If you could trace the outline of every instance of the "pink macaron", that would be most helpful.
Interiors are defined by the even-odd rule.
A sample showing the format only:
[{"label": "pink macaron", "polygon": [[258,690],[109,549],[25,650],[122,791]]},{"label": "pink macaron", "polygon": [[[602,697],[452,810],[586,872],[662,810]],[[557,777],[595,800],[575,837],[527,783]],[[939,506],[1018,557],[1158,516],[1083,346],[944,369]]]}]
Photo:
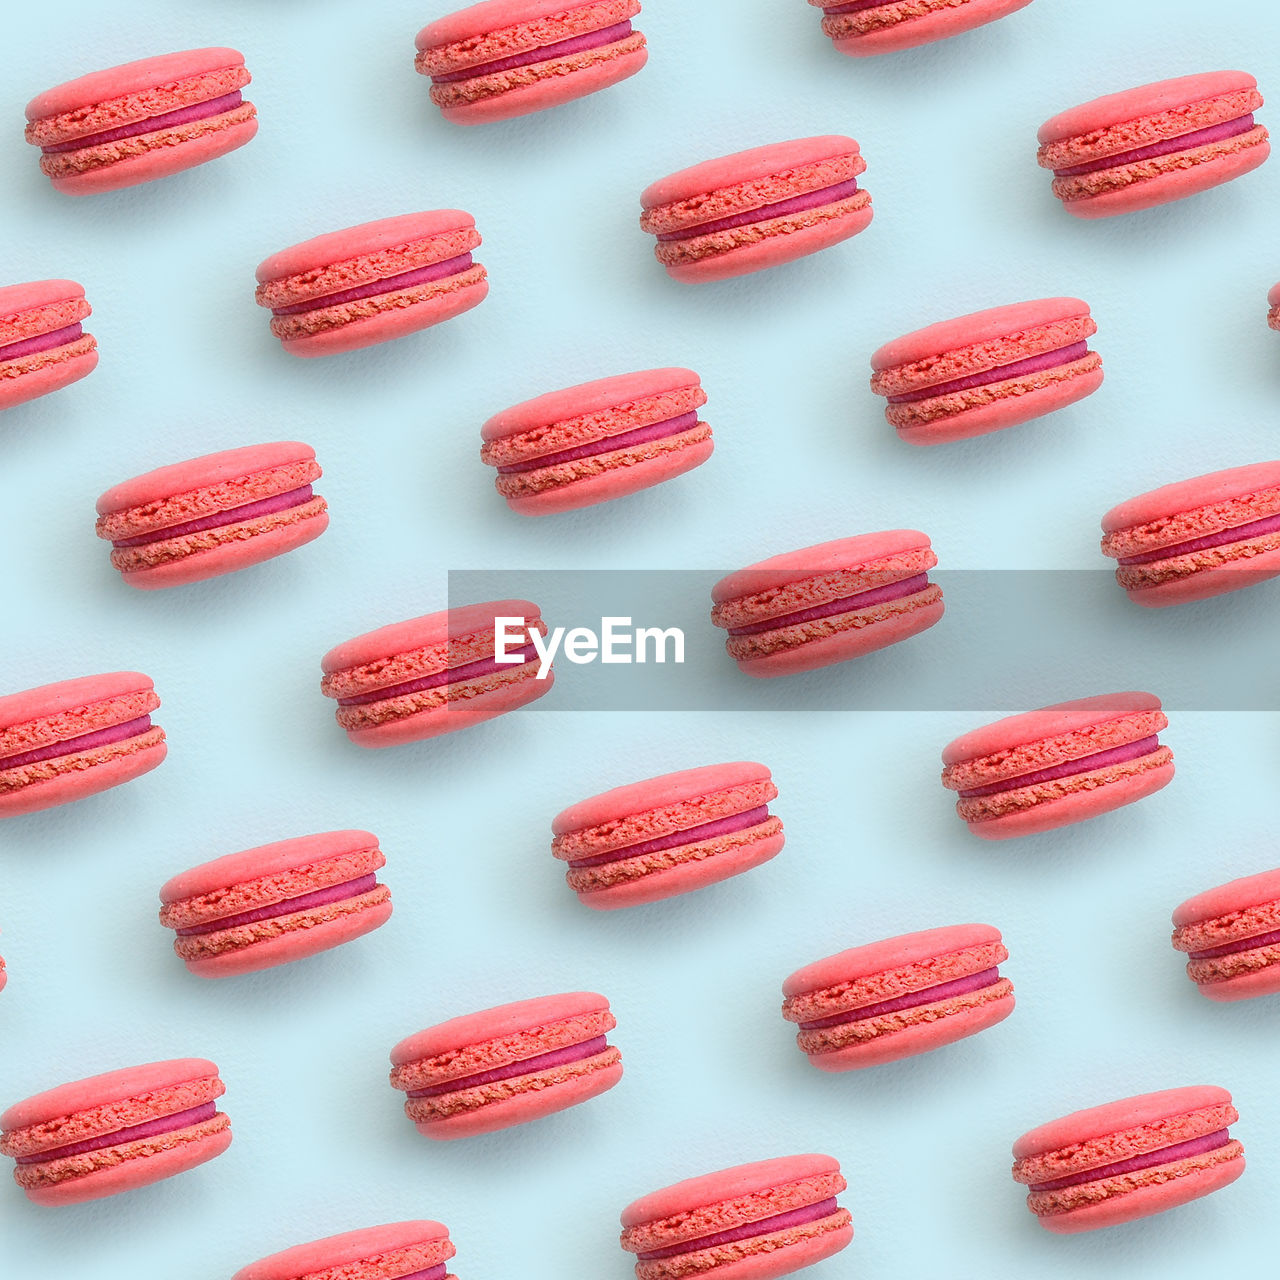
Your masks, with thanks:
[{"label": "pink macaron", "polygon": [[496,487],[511,509],[525,515],[552,514],[602,503],[661,483],[695,468],[710,457],[714,447],[710,426],[697,416],[707,398],[696,372],[681,368],[663,368],[601,379],[547,394],[505,410],[491,417],[483,426],[481,460],[497,469]]},{"label": "pink macaron", "polygon": [[2,991],[7,983],[7,971],[3,957],[0,957],[0,991]]},{"label": "pink macaron", "polygon": [[26,106],[26,141],[42,149],[40,166],[55,188],[73,196],[133,186],[185,170],[231,152],[251,141],[257,130],[256,110],[240,93],[251,79],[241,54],[229,48],[204,48],[144,59],[75,79],[39,95]]},{"label": "pink macaron", "polygon": [[986,924],[970,924],[944,927],[908,934],[844,951],[794,972],[783,984],[783,1017],[799,1026],[796,1042],[815,1067],[825,1072],[840,1072],[892,1062],[945,1046],[1003,1021],[1014,1010],[1013,986],[997,967],[1009,957],[998,930]]},{"label": "pink macaron", "polygon": [[404,1110],[422,1135],[435,1139],[453,1139],[495,1132],[547,1116],[602,1094],[618,1083],[623,1071],[620,1052],[606,1040],[617,1023],[605,997],[588,991],[526,1000],[456,1018],[407,1038],[392,1049],[391,1086],[408,1094]]},{"label": "pink macaron", "polygon": [[385,1280],[396,1276],[404,1280],[455,1280],[446,1263],[457,1254],[445,1225],[431,1220],[399,1222],[353,1231],[302,1244],[250,1264],[236,1272],[232,1280]]},{"label": "pink macaron", "polygon": [[833,246],[865,230],[873,216],[869,193],[859,187],[857,177],[867,168],[857,142],[850,137],[830,135],[776,143],[704,162],[653,183],[642,194],[641,228],[657,237],[655,255],[673,279],[691,283],[723,280],[782,264]]},{"label": "pink macaron", "polygon": [[92,313],[82,285],[66,280],[48,280],[0,287],[0,410],[11,408],[72,384],[87,376],[98,364],[97,340],[83,330],[82,321]]},{"label": "pink macaron", "polygon": [[689,769],[617,788],[564,809],[553,821],[552,854],[567,863],[566,881],[584,904],[601,911],[654,902],[705,887],[751,869],[775,857],[784,845],[782,823],[767,808],[778,793],[767,766],[751,762],[736,762]]},{"label": "pink macaron", "polygon": [[643,34],[633,29],[631,21],[641,10],[638,0],[486,0],[430,23],[417,34],[415,69],[432,80],[430,96],[447,120],[466,125],[512,119],[583,97],[635,75],[644,65],[648,54]]},{"label": "pink macaron", "polygon": [[1274,330],[1280,330],[1280,282],[1271,288],[1268,293],[1268,326]]},{"label": "pink macaron", "polygon": [[809,4],[823,10],[822,29],[838,51],[850,56],[864,56],[905,50],[951,37],[995,21],[1027,6],[1032,0],[842,0],[808,0]]},{"label": "pink macaron", "polygon": [[194,975],[213,978],[254,972],[311,956],[372,932],[386,922],[393,913],[389,889],[376,878],[385,861],[376,836],[364,830],[345,830],[289,839],[218,858],[171,878],[161,889],[161,924],[176,931],[174,950]]},{"label": "pink macaron", "polygon": [[130,586],[147,589],[189,584],[251,566],[301,546],[320,536],[329,524],[326,503],[311,487],[321,474],[312,447],[296,442],[280,442],[231,450],[160,468],[111,488],[97,500],[97,535],[112,544],[111,562]]},{"label": "pink macaron", "polygon": [[137,672],[118,672],[72,679],[0,698],[0,818],[33,813],[101,792],[151,771],[165,759],[166,750],[164,730],[150,720],[160,703],[150,678]]},{"label": "pink macaron", "polygon": [[986,434],[1030,421],[1079,401],[1097,390],[1104,379],[1100,357],[1088,347],[1088,339],[1098,331],[1087,304],[1079,299],[1062,297],[1004,306],[932,325],[884,345],[873,354],[871,389],[888,400],[884,415],[905,442],[930,445]]},{"label": "pink macaron", "polygon": [[944,610],[941,588],[927,578],[937,561],[928,536],[916,530],[894,530],[838,540],[773,557],[721,579],[713,589],[712,623],[728,631],[726,650],[746,675],[772,677],[812,670],[858,657],[918,634],[941,620]]},{"label": "pink macaron", "polygon": [[837,1160],[827,1155],[809,1154],[761,1161],[682,1181],[635,1201],[622,1211],[621,1248],[635,1255],[636,1280],[680,1280],[692,1276],[729,1280],[773,1280],[835,1255],[849,1245],[854,1235],[850,1212],[839,1205],[836,1197],[848,1187]]},{"label": "pink macaron", "polygon": [[1114,507],[1103,518],[1103,553],[1119,562],[1115,577],[1134,602],[1147,607],[1162,607],[1215,597],[1280,575],[1280,460],[1226,470],[1159,488]]},{"label": "pink macaron", "polygon": [[1039,165],[1054,172],[1053,191],[1070,213],[1080,218],[1095,219],[1146,209],[1198,193],[1257,169],[1269,156],[1268,131],[1254,121],[1253,112],[1264,103],[1253,76],[1237,71],[1225,71],[1175,78],[1102,97],[1054,117],[1039,128]]},{"label": "pink macaron", "polygon": [[1177,951],[1188,953],[1186,972],[1203,996],[1218,1002],[1230,1002],[1280,992],[1280,869],[1231,881],[1187,900],[1174,910],[1172,944]]},{"label": "pink macaron", "polygon": [[1070,701],[997,721],[954,740],[943,750],[943,786],[960,793],[955,809],[974,835],[993,840],[1043,833],[1115,810],[1167,787],[1174,774],[1173,753],[1157,739],[1169,723],[1156,696],[1143,692],[1123,692]]},{"label": "pink macaron", "polygon": [[1028,1187],[1027,1204],[1043,1228],[1058,1234],[1070,1234],[1131,1222],[1189,1202],[1233,1183],[1245,1170],[1243,1147],[1227,1130],[1239,1117],[1227,1090],[1208,1085],[1160,1091],[1073,1113],[1026,1133],[1014,1143],[1013,1178]]},{"label": "pink macaron", "polygon": [[55,1088],[13,1105],[0,1118],[0,1152],[17,1160],[13,1178],[33,1202],[47,1206],[76,1204],[139,1188],[193,1168],[221,1154],[231,1144],[230,1119],[215,1106],[225,1089],[214,1063],[201,1059],[180,1059],[114,1071]]},{"label": "pink macaron", "polygon": [[[547,634],[537,605],[525,600],[503,600],[450,609],[388,626],[353,639],[329,651],[322,660],[322,692],[337,701],[336,719],[356,746],[378,748],[427,739],[476,725],[528,704],[549,692],[554,682],[554,669],[539,662],[531,636]],[[507,636],[500,647],[498,637],[500,628]]]},{"label": "pink macaron", "polygon": [[319,236],[270,256],[257,267],[257,304],[272,311],[271,330],[288,353],[306,358],[354,351],[426,329],[474,308],[488,295],[485,267],[472,260],[472,251],[482,242],[470,213],[447,209],[398,216]]}]

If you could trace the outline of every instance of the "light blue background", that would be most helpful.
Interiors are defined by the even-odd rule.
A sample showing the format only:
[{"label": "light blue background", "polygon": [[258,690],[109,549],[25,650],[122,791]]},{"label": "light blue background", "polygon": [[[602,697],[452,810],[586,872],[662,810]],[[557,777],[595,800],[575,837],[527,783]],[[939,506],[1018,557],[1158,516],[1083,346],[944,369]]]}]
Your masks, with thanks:
[{"label": "light blue background", "polygon": [[[1166,793],[1108,818],[1040,838],[987,847],[964,832],[936,778],[941,745],[984,719],[975,713],[520,714],[455,738],[367,755],[346,744],[317,688],[320,653],[364,629],[443,606],[449,568],[643,567],[726,569],[819,540],[901,524],[927,528],[947,568],[1098,568],[1097,517],[1115,502],[1160,482],[1274,456],[1280,352],[1264,322],[1266,289],[1280,274],[1275,215],[1280,164],[1182,205],[1096,225],[1064,215],[1034,161],[1035,128],[1052,113],[1100,93],[1171,75],[1240,65],[1280,94],[1280,18],[1272,0],[1194,0],[1045,0],[983,31],[906,55],[856,62],[835,55],[803,0],[647,0],[650,66],[627,84],[549,114],[470,131],[444,124],[411,66],[414,31],[449,6],[400,0],[69,1],[7,12],[0,94],[0,282],[69,275],[87,286],[102,365],[85,383],[6,414],[0,428],[0,543],[4,548],[3,691],[128,666],[155,677],[171,757],[148,778],[75,806],[5,823],[0,838],[0,943],[11,977],[0,1003],[0,1104],[92,1071],[170,1056],[209,1055],[221,1065],[237,1141],[219,1161],[153,1188],[80,1208],[47,1211],[0,1187],[0,1272],[20,1278],[227,1277],[252,1258],[327,1233],[410,1216],[437,1216],[452,1228],[461,1280],[630,1276],[616,1242],[617,1211],[633,1197],[681,1177],[773,1154],[822,1149],[843,1160],[858,1239],[817,1278],[1195,1277],[1273,1264],[1280,1156],[1274,999],[1220,1008],[1196,996],[1168,942],[1168,912],[1193,891],[1276,864],[1277,724],[1269,715],[1179,713],[1167,734],[1180,770]],[[420,1140],[384,1079],[391,1044],[435,1020],[502,1001],[577,987],[603,989],[613,1000],[628,1075],[610,1095],[532,1127],[449,1146]],[[772,765],[789,845],[769,867],[702,894],[614,916],[586,912],[568,892],[547,849],[552,814],[596,790],[673,769],[741,756]],[[245,979],[206,984],[186,974],[154,917],[158,884],[183,867],[269,839],[359,824],[381,835],[397,912],[387,928],[336,953]],[[513,401],[586,378],[678,362],[702,373],[718,445],[710,464],[661,490],[561,518],[529,522],[506,511],[477,457],[479,422]],[[977,308],[1061,292],[1091,301],[1108,378],[1098,395],[1051,421],[927,452],[900,445],[865,386],[870,350],[910,328]],[[778,1014],[780,980],[802,962],[891,933],[974,918],[1004,929],[1019,1009],[997,1029],[926,1058],[837,1078],[809,1069]],[[1234,1091],[1250,1170],[1232,1189],[1154,1221],[1062,1240],[1038,1229],[1008,1176],[1010,1141],[1042,1120],[1130,1093],[1201,1081]],[[121,585],[92,529],[96,494],[143,469],[222,447],[293,436],[316,445],[333,525],[313,546],[253,571],[176,592],[137,594]],[[640,188],[679,166],[769,140],[847,131],[862,142],[877,218],[858,240],[782,270],[699,290],[668,281],[635,223]],[[163,183],[81,201],[52,192],[20,134],[26,98],[72,75],[157,52],[219,42],[246,53],[262,132],[245,151]],[[493,289],[481,308],[430,333],[353,356],[303,363],[281,353],[252,297],[256,261],[309,235],[404,211],[449,205],[475,213]],[[1253,630],[1259,667],[1275,658],[1276,591],[1270,588],[1159,617],[1212,660],[1214,627]],[[1108,689],[1103,670],[1043,677],[1036,703]],[[907,659],[812,679],[911,678]],[[947,619],[918,645],[916,662],[946,662]]]}]

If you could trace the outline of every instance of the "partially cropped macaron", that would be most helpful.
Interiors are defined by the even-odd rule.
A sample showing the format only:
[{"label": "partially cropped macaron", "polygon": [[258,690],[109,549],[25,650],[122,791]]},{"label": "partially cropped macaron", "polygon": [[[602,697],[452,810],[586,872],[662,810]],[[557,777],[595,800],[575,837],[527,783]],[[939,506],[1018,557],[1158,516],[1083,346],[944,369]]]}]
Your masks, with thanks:
[{"label": "partially cropped macaron", "polygon": [[0,956],[0,991],[2,991],[7,983],[7,971],[4,959]]},{"label": "partially cropped macaron", "polygon": [[837,1160],[827,1155],[809,1154],[760,1161],[679,1182],[633,1202],[622,1213],[621,1248],[636,1255],[635,1272],[638,1280],[680,1280],[692,1276],[729,1280],[773,1280],[830,1257],[847,1247],[854,1235],[851,1214],[836,1199],[848,1187]]},{"label": "partially cropped macaron", "polygon": [[1008,955],[999,930],[984,923],[943,927],[904,935],[847,950],[798,970],[783,983],[783,1018],[798,1024],[797,1043],[814,1067],[827,1072],[840,1072],[888,1063],[936,1049],[975,1034],[1006,1019],[1015,1007],[1012,983],[998,971]]},{"label": "partially cropped macaron", "polygon": [[620,1052],[606,1038],[617,1024],[606,998],[595,993],[580,992],[521,1001],[453,1019],[404,1039],[391,1052],[391,1086],[406,1093],[405,1111],[422,1135],[434,1139],[455,1139],[494,1132],[550,1115],[600,1095],[618,1083],[623,1071]]},{"label": "partially cropped macaron", "polygon": [[280,442],[229,450],[157,469],[109,489],[97,500],[97,536],[112,543],[111,562],[129,586],[147,589],[189,584],[238,570],[293,550],[319,537],[329,525],[326,502],[311,488],[322,473],[311,446],[296,442]]},{"label": "partially cropped macaron", "polygon": [[648,488],[692,470],[710,457],[714,447],[710,425],[699,419],[698,410],[708,400],[696,372],[681,368],[663,368],[601,379],[547,394],[505,410],[491,417],[483,426],[481,460],[497,469],[496,487],[511,509],[525,515],[544,515],[587,507]]},{"label": "partially cropped macaron", "polygon": [[293,1247],[240,1268],[231,1280],[386,1280],[395,1276],[403,1280],[458,1280],[449,1273],[447,1262],[457,1254],[446,1227],[437,1221],[422,1220],[393,1223],[349,1232]]},{"label": "partially cropped macaron", "polygon": [[138,672],[118,672],[72,679],[0,698],[0,818],[29,814],[86,797],[141,776],[157,767],[166,756],[165,732],[150,719],[160,702],[150,678]]},{"label": "partially cropped macaron", "polygon": [[11,408],[72,384],[90,374],[99,362],[95,337],[83,331],[82,322],[92,313],[82,286],[70,280],[47,280],[0,287],[0,410]]},{"label": "partially cropped macaron", "polygon": [[446,119],[465,126],[526,115],[589,95],[635,75],[648,59],[645,37],[630,22],[641,11],[639,0],[485,0],[430,23],[417,34],[415,69],[432,80],[430,96]]},{"label": "partially cropped macaron", "polygon": [[484,300],[489,288],[484,267],[472,260],[472,251],[482,243],[471,214],[448,209],[397,216],[322,235],[270,256],[257,267],[256,301],[272,313],[270,328],[288,353],[303,357],[322,356],[361,349],[423,330],[470,310]]},{"label": "partially cropped macaron", "polygon": [[1087,344],[1097,330],[1087,303],[1075,298],[1061,297],[999,307],[931,325],[882,346],[872,355],[872,391],[888,399],[884,415],[905,442],[930,445],[982,435],[1015,426],[1073,404],[1096,391],[1103,381],[1101,358]]},{"label": "partially cropped macaron", "polygon": [[1177,1207],[1227,1186],[1243,1174],[1245,1163],[1242,1144],[1227,1132],[1239,1117],[1228,1091],[1214,1086],[1195,1086],[1152,1093],[1074,1113],[1024,1134],[1013,1146],[1013,1178],[1028,1187],[1027,1204],[1041,1226],[1054,1233],[1071,1234],[1125,1223]]},{"label": "partially cropped macaron", "polygon": [[40,166],[55,188],[74,196],[133,186],[180,172],[231,152],[251,141],[258,129],[254,105],[244,100],[241,92],[251,79],[241,54],[230,48],[203,48],[140,60],[80,77],[42,93],[26,105],[26,141],[41,148]]},{"label": "partially cropped macaron", "polygon": [[1237,879],[1197,895],[1181,904],[1173,913],[1172,947],[1187,954],[1186,972],[1203,996],[1218,1002],[1230,1002],[1280,992],[1280,869]]},{"label": "partially cropped macaron", "polygon": [[1103,518],[1103,553],[1119,562],[1115,577],[1134,603],[1155,608],[1206,599],[1280,576],[1280,460],[1225,470],[1159,488],[1114,507]]},{"label": "partially cropped macaron", "polygon": [[812,670],[855,658],[919,634],[941,620],[944,610],[941,588],[927,576],[938,561],[927,535],[916,530],[895,530],[843,539],[776,556],[721,579],[713,589],[712,622],[727,631],[726,650],[746,675],[772,677]]},{"label": "partially cropped macaron", "polygon": [[851,56],[865,56],[909,49],[951,37],[995,21],[1027,6],[1032,0],[843,0],[808,0],[809,4],[823,10],[822,29],[839,52]]},{"label": "partially cropped macaron", "polygon": [[768,767],[754,762],[736,762],[689,769],[616,788],[566,808],[553,821],[552,854],[568,864],[565,880],[583,904],[601,911],[655,902],[708,886],[761,865],[779,853],[785,843],[781,821],[768,810],[778,793]]},{"label": "partially cropped macaron", "polygon": [[642,194],[641,228],[657,237],[655,255],[673,279],[691,283],[721,280],[779,265],[833,246],[862,232],[873,219],[870,196],[856,181],[866,167],[857,142],[846,136],[830,135],[776,143],[704,162],[653,183]]},{"label": "partially cropped macaron", "polygon": [[0,1152],[15,1159],[14,1179],[31,1201],[44,1206],[59,1206],[94,1200],[142,1187],[198,1166],[224,1152],[231,1143],[230,1119],[217,1109],[216,1101],[226,1091],[215,1064],[203,1059],[179,1059],[114,1071],[55,1088],[13,1105],[0,1116]]},{"label": "partially cropped macaron", "polygon": [[1280,330],[1280,282],[1269,289],[1268,298],[1268,325],[1274,330]]},{"label": "partially cropped macaron", "polygon": [[1147,692],[1123,692],[1070,701],[1004,719],[959,737],[943,750],[943,785],[959,794],[955,809],[974,835],[993,840],[1043,833],[1104,814],[1149,796],[1167,786],[1174,776],[1173,752],[1157,738],[1168,723],[1159,698]]},{"label": "partially cropped macaron", "polygon": [[337,701],[336,719],[353,743],[365,747],[385,747],[426,739],[475,725],[530,703],[548,693],[555,681],[552,666],[540,663],[531,636],[547,634],[537,605],[525,600],[505,600],[454,608],[384,627],[337,646],[322,658],[322,692]]},{"label": "partially cropped macaron", "polygon": [[289,839],[221,857],[175,876],[161,888],[160,924],[175,931],[174,950],[194,975],[212,978],[255,972],[314,955],[370,933],[391,918],[390,890],[376,878],[386,861],[376,836],[364,830],[343,830]]},{"label": "partially cropped macaron", "polygon": [[1223,71],[1175,78],[1102,97],[1057,115],[1040,127],[1038,163],[1054,173],[1053,190],[1069,213],[1082,218],[1095,219],[1142,210],[1187,197],[1232,180],[1259,167],[1269,156],[1268,132],[1252,115],[1263,103],[1254,77],[1241,71]]}]

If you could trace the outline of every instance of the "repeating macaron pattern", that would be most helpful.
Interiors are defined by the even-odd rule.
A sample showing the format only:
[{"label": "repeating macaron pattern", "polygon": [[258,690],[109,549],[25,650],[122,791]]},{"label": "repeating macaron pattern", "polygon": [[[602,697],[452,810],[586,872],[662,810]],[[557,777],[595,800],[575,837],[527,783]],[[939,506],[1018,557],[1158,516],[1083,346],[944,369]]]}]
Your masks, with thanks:
[{"label": "repeating macaron pattern", "polygon": [[215,1064],[203,1059],[178,1059],[110,1072],[49,1090],[10,1107],[0,1118],[0,1153],[15,1159],[14,1179],[33,1203],[46,1206],[70,1205],[118,1194],[185,1172],[222,1154],[231,1143],[230,1120],[216,1105],[226,1090]]},{"label": "repeating macaron pattern", "polygon": [[80,77],[42,93],[27,104],[27,141],[41,149],[40,168],[58,191],[77,196],[115,190],[162,178],[227,154],[247,144],[258,132],[256,109],[241,94],[251,78],[242,55],[230,48],[204,48],[143,59]]},{"label": "repeating macaron pattern", "polygon": [[779,793],[766,766],[752,762],[737,762],[691,769],[619,787],[564,809],[553,821],[552,854],[568,864],[565,879],[583,904],[599,911],[650,903],[699,889],[754,868],[778,855],[785,843],[781,821],[768,808]]},{"label": "repeating macaron pattern", "polygon": [[0,287],[0,410],[7,409],[71,385],[90,374],[98,363],[97,345],[93,335],[84,331],[82,322],[92,313],[83,286],[69,280],[47,280]]},{"label": "repeating macaron pattern", "polygon": [[836,1199],[847,1187],[837,1159],[817,1154],[770,1159],[690,1179],[652,1193],[630,1204],[622,1213],[622,1249],[636,1255],[636,1280],[676,1280],[689,1275],[772,1280],[828,1258],[846,1248],[853,1238],[852,1216]]},{"label": "repeating macaron pattern", "polygon": [[1042,1227],[1057,1234],[1072,1234],[1121,1224],[1178,1206],[1228,1186],[1245,1172],[1244,1147],[1228,1130],[1239,1118],[1229,1091],[1212,1085],[1165,1090],[1073,1113],[1023,1135],[1014,1144],[1013,1178],[1028,1188],[1027,1205]]},{"label": "repeating macaron pattern", "polygon": [[424,1137],[447,1140],[484,1134],[536,1120],[593,1098],[616,1086],[623,1074],[620,1051],[607,1040],[616,1023],[606,997],[588,991],[537,998],[459,1017],[406,1038],[391,1051],[391,1086],[406,1093],[405,1113]]},{"label": "repeating macaron pattern", "polygon": [[598,91],[634,75],[646,64],[646,38],[631,24],[642,8],[637,0],[599,0],[576,4],[569,0],[486,0],[428,24],[417,34],[415,68],[433,81],[429,96],[447,120],[466,125],[504,120],[546,109]]},{"label": "repeating macaron pattern", "polygon": [[316,1276],[341,1277],[345,1280],[385,1280],[392,1276],[410,1280],[458,1280],[449,1273],[448,1263],[457,1253],[445,1225],[428,1219],[389,1224],[353,1231],[302,1244],[254,1262],[236,1272],[231,1280],[311,1280]]}]

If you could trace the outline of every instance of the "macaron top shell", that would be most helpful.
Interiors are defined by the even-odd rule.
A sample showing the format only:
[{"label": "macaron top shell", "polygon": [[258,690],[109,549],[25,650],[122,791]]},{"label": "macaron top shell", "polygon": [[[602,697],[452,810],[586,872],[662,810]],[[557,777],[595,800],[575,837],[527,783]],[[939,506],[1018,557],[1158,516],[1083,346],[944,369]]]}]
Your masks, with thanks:
[{"label": "macaron top shell", "polygon": [[625,1229],[673,1217],[727,1200],[736,1199],[772,1189],[781,1185],[827,1174],[839,1174],[839,1161],[825,1155],[807,1154],[764,1160],[685,1180],[636,1200],[622,1211],[621,1222]]},{"label": "macaron top shell", "polygon": [[85,290],[76,282],[63,279],[51,279],[41,281],[22,283],[0,287],[0,320],[37,308],[65,302],[77,301],[85,297]]},{"label": "macaron top shell", "polygon": [[1102,519],[1102,529],[1107,534],[1155,522],[1170,516],[1246,496],[1265,489],[1280,488],[1280,461],[1271,461],[1228,469],[1204,476],[1166,485],[1131,499],[1113,508]]},{"label": "macaron top shell", "polygon": [[619,787],[577,803],[558,814],[552,822],[553,834],[557,836],[602,825],[617,819],[698,798],[709,793],[752,783],[770,781],[770,770],[764,765],[752,762],[734,762],[690,769]]},{"label": "macaron top shell", "polygon": [[1237,879],[1211,889],[1189,899],[1176,908],[1172,917],[1175,927],[1180,928],[1275,902],[1280,900],[1280,868]]},{"label": "macaron top shell", "polygon": [[42,686],[0,698],[0,730],[79,708],[89,703],[151,692],[155,686],[149,677],[137,672],[116,672],[102,675],[86,676]]},{"label": "macaron top shell", "polygon": [[453,1050],[531,1030],[553,1023],[609,1010],[609,1002],[604,996],[589,992],[577,992],[542,997],[521,1001],[458,1017],[410,1036],[396,1045],[391,1052],[392,1066],[397,1067],[442,1055]]},{"label": "macaron top shell", "polygon": [[209,73],[244,66],[244,57],[237,50],[221,47],[209,47],[142,59],[113,68],[93,72],[50,89],[32,99],[25,108],[28,121],[35,121],[72,112],[107,101]]},{"label": "macaron top shell", "polygon": [[289,839],[224,856],[183,872],[167,881],[160,891],[161,902],[167,905],[232,887],[250,879],[257,880],[313,863],[333,859],[345,853],[378,848],[378,838],[368,831],[351,829]]},{"label": "macaron top shell", "polygon": [[572,418],[593,414],[633,401],[700,384],[700,377],[690,369],[669,367],[604,378],[548,393],[504,410],[490,418],[482,427],[482,439],[487,442],[504,439]]},{"label": "macaron top shell", "polygon": [[326,675],[356,667],[362,667],[411,650],[436,646],[486,630],[493,632],[496,617],[539,617],[539,607],[527,600],[511,599],[464,606],[389,625],[357,637],[330,650],[322,660],[322,669]]},{"label": "macaron top shell", "polygon": [[420,51],[469,39],[496,31],[564,13],[586,5],[591,0],[481,0],[483,1],[437,19],[420,30],[415,40],[416,48]]},{"label": "macaron top shell", "polygon": [[448,1230],[443,1224],[429,1219],[394,1223],[345,1233],[299,1245],[255,1262],[238,1271],[232,1280],[306,1280],[320,1273],[331,1278],[338,1269],[388,1253],[403,1251],[420,1245],[444,1246],[445,1258],[453,1256]]},{"label": "macaron top shell", "polygon": [[392,248],[413,240],[425,239],[474,228],[475,222],[471,215],[461,210],[442,209],[395,216],[320,235],[267,257],[256,269],[256,278],[261,285],[326,267],[334,263]]},{"label": "macaron top shell", "polygon": [[165,1061],[112,1071],[50,1089],[9,1107],[0,1117],[0,1128],[7,1132],[37,1125],[84,1110],[170,1088],[190,1081],[218,1077],[218,1068],[208,1060],[191,1058]]},{"label": "macaron top shell", "polygon": [[1268,306],[1273,307],[1280,306],[1280,283],[1276,283],[1268,292]]},{"label": "macaron top shell", "polygon": [[1107,129],[1142,117],[1174,110],[1226,94],[1256,89],[1257,83],[1253,76],[1239,71],[1223,71],[1186,76],[1158,82],[1103,96],[1055,116],[1040,127],[1038,141],[1044,145]]},{"label": "macaron top shell", "polygon": [[306,444],[290,441],[243,447],[211,454],[180,463],[167,465],[121,483],[108,490],[98,499],[96,508],[99,515],[108,515],[167,499],[179,494],[260,472],[315,460],[314,450]]},{"label": "macaron top shell", "polygon": [[781,586],[840,570],[855,568],[887,557],[918,550],[928,550],[931,545],[927,535],[917,530],[894,530],[865,534],[821,544],[776,556],[747,567],[718,581],[712,591],[713,603],[718,604],[766,592]]},{"label": "macaron top shell", "polygon": [[898,338],[880,347],[871,357],[872,368],[877,372],[921,361],[958,348],[976,345],[1034,328],[1089,316],[1090,308],[1083,300],[1071,297],[1057,297],[997,307],[936,323]]},{"label": "macaron top shell", "polygon": [[642,207],[648,209],[683,201],[721,188],[770,176],[785,170],[813,164],[838,156],[859,154],[859,145],[854,139],[841,135],[826,135],[771,144],[712,159],[677,172],[652,183],[641,195]]},{"label": "macaron top shell", "polygon": [[820,990],[889,970],[914,964],[964,949],[1002,942],[999,930],[985,924],[965,924],[911,933],[853,948],[818,961],[792,974],[783,984],[783,995],[788,998]]},{"label": "macaron top shell", "polygon": [[1073,1113],[1045,1124],[1025,1134],[1014,1143],[1013,1152],[1015,1160],[1022,1160],[1123,1131],[1153,1124],[1180,1116],[1188,1112],[1231,1104],[1231,1094],[1224,1089],[1213,1086],[1194,1086],[1172,1089],[1133,1097]]},{"label": "macaron top shell", "polygon": [[1095,725],[1137,713],[1161,710],[1161,700],[1150,693],[1131,691],[1069,701],[1002,719],[957,738],[943,750],[942,760],[948,766],[983,757],[1048,738],[1079,732]]}]

